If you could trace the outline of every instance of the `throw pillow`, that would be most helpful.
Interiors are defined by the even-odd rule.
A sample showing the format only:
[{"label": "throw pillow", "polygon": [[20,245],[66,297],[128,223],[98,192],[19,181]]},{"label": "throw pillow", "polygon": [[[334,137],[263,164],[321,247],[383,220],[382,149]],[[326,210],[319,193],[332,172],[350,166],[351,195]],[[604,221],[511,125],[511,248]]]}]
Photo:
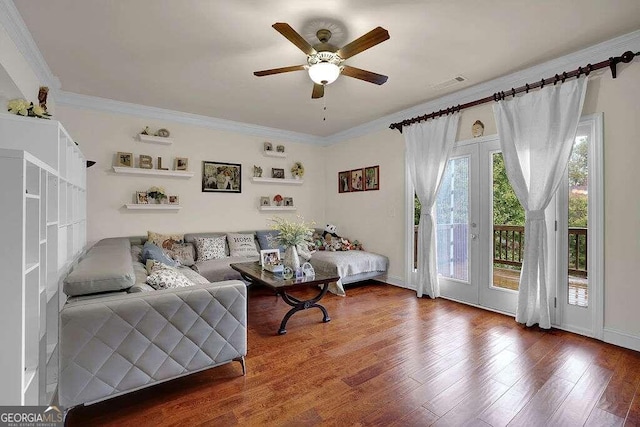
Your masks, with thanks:
[{"label": "throw pillow", "polygon": [[226,236],[219,236],[217,237],[196,237],[194,241],[197,253],[197,257],[198,261],[202,261],[225,258],[226,256],[225,246]]},{"label": "throw pillow", "polygon": [[174,260],[180,263],[181,265],[189,267],[195,265],[195,257],[194,248],[192,244],[186,243],[176,243],[168,250],[166,250],[167,254]]},{"label": "throw pillow", "polygon": [[262,230],[263,231],[256,231],[256,235],[261,249],[263,250],[268,249],[278,249],[283,256],[286,248],[283,246],[279,246],[275,239],[279,235],[279,231],[275,230],[270,230],[266,231]]},{"label": "throw pillow", "polygon": [[168,249],[175,243],[184,243],[184,234],[164,234],[148,231],[148,235],[147,240],[164,249]]},{"label": "throw pillow", "polygon": [[169,266],[176,267],[178,263],[165,254],[161,248],[156,245],[152,243],[147,241],[144,245],[142,251],[142,262],[145,263],[149,260],[153,260],[158,261]]},{"label": "throw pillow", "polygon": [[228,233],[226,236],[230,251],[230,256],[235,257],[233,256],[246,257],[259,256],[255,243],[253,234],[248,234]]},{"label": "throw pillow", "polygon": [[153,260],[150,273],[145,282],[156,290],[174,288],[185,287],[195,285],[187,277],[176,269]]}]

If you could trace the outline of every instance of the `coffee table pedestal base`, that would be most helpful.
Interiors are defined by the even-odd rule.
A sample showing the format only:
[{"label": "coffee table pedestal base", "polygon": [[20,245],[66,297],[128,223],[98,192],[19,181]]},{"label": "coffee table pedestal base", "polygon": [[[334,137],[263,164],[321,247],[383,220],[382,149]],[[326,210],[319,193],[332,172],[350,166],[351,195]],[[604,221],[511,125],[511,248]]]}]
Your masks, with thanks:
[{"label": "coffee table pedestal base", "polygon": [[284,289],[278,291],[278,295],[280,295],[285,303],[286,303],[294,308],[289,310],[282,320],[278,333],[280,335],[287,334],[286,325],[291,316],[297,312],[313,308],[319,308],[323,314],[323,322],[326,323],[331,320],[325,307],[317,303],[326,295],[330,283],[325,283],[317,296],[308,300],[300,300],[286,293]]}]

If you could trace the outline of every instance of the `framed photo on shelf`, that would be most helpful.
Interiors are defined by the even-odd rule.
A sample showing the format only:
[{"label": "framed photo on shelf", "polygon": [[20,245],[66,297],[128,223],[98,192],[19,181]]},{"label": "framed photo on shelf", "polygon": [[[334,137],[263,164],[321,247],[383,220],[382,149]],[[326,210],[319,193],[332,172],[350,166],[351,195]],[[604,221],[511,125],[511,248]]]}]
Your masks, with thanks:
[{"label": "framed photo on shelf", "polygon": [[374,166],[370,166],[365,168],[364,178],[365,180],[364,187],[365,191],[374,190],[379,190],[379,165]]},{"label": "framed photo on shelf", "polygon": [[268,249],[264,250],[260,250],[260,254],[261,265],[264,270],[268,265],[276,265],[280,264],[280,254],[279,249]]},{"label": "framed photo on shelf", "polygon": [[264,146],[264,151],[273,151],[273,146],[271,142],[264,142],[263,148]]},{"label": "framed photo on shelf", "polygon": [[338,193],[347,193],[351,191],[351,176],[350,171],[344,171],[338,173]]},{"label": "framed photo on shelf", "polygon": [[264,197],[264,196],[260,198],[260,206],[270,206],[271,204],[270,197]]},{"label": "framed photo on shelf", "polygon": [[117,152],[116,159],[116,166],[123,167],[133,167],[133,153],[121,152]]},{"label": "framed photo on shelf", "polygon": [[174,170],[179,171],[186,171],[188,167],[188,158],[176,157],[175,160]]},{"label": "framed photo on shelf", "polygon": [[202,176],[202,192],[213,192],[236,193],[241,193],[241,164],[237,164],[209,161],[203,161]]},{"label": "framed photo on shelf", "polygon": [[363,191],[364,189],[363,169],[356,169],[351,171],[351,191]]},{"label": "framed photo on shelf", "polygon": [[284,169],[278,168],[272,168],[272,178],[284,179],[285,178],[285,174]]},{"label": "framed photo on shelf", "polygon": [[293,202],[293,198],[291,197],[284,197],[284,206],[286,206],[290,207],[294,206]]},{"label": "framed photo on shelf", "polygon": [[179,203],[179,196],[175,195],[169,195],[168,198],[168,204],[174,205],[178,205]]},{"label": "framed photo on shelf", "polygon": [[136,203],[139,204],[149,204],[149,202],[147,192],[136,192]]}]

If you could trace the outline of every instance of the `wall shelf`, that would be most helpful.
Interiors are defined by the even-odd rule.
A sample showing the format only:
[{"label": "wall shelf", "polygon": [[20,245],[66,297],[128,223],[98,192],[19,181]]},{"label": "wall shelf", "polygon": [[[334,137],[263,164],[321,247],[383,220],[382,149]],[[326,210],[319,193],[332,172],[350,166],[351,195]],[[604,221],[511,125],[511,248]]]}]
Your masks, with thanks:
[{"label": "wall shelf", "polygon": [[165,145],[172,145],[173,143],[173,139],[166,137],[153,136],[151,135],[138,134],[137,139],[141,142],[158,144]]},{"label": "wall shelf", "polygon": [[133,210],[179,210],[183,207],[178,205],[164,204],[125,204],[126,209]]},{"label": "wall shelf", "polygon": [[287,154],[283,152],[271,151],[269,151],[263,150],[263,155],[267,157],[286,158],[287,156]]},{"label": "wall shelf", "polygon": [[271,184],[297,185],[302,185],[305,181],[302,179],[281,179],[277,178],[255,177],[251,177],[250,179],[252,183]]},{"label": "wall shelf", "polygon": [[147,169],[139,168],[123,167],[113,166],[113,169],[116,174],[130,175],[143,176],[153,176],[172,177],[183,178],[188,179],[194,176],[194,172],[182,171],[169,170]]},{"label": "wall shelf", "polygon": [[261,211],[296,211],[298,207],[294,206],[260,206],[257,208]]}]

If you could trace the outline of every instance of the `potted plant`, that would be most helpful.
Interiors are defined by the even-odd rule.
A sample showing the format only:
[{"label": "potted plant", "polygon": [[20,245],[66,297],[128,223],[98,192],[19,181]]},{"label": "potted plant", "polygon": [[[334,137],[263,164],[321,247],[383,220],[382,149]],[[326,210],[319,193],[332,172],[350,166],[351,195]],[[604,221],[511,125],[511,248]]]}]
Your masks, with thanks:
[{"label": "potted plant", "polygon": [[154,199],[158,204],[163,203],[163,201],[167,199],[167,196],[163,187],[157,187],[155,186],[150,188],[147,192],[147,196]]},{"label": "potted plant", "polygon": [[291,169],[292,176],[296,179],[300,179],[304,174],[304,168],[301,162],[297,161],[298,162],[295,162]]},{"label": "potted plant", "polygon": [[279,244],[286,248],[284,256],[284,265],[290,268],[295,272],[300,266],[300,262],[297,249],[297,245],[307,245],[312,242],[313,231],[312,227],[313,223],[309,224],[305,223],[303,218],[299,216],[299,222],[292,222],[282,218],[278,217],[271,219],[273,223],[271,228],[279,232],[273,239]]}]

